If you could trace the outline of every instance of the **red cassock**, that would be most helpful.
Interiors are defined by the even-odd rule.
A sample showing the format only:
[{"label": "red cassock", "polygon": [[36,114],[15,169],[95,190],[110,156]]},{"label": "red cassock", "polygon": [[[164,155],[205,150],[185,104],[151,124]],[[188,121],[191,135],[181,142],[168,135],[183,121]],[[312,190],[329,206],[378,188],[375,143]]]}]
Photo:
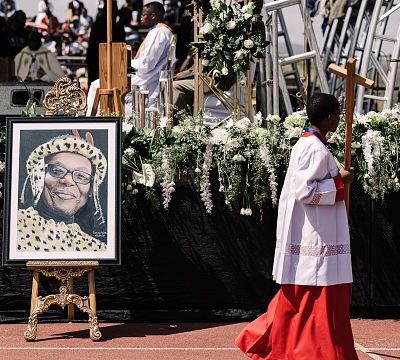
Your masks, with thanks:
[{"label": "red cassock", "polygon": [[246,326],[235,340],[236,345],[249,357],[254,360],[354,360],[358,359],[355,349],[350,321],[350,308],[351,284],[343,284],[327,286],[308,286],[288,284],[282,286],[269,305],[268,311]]}]

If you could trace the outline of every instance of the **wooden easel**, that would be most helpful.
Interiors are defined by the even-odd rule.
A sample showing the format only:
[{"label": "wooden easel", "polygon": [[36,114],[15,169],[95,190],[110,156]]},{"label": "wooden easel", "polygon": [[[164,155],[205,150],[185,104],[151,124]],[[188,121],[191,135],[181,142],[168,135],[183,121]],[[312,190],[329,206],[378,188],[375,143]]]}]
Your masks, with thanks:
[{"label": "wooden easel", "polygon": [[[345,145],[345,159],[344,170],[350,170],[351,166],[351,154],[352,132],[352,127],[354,115],[355,99],[355,83],[369,89],[373,87],[375,81],[361,76],[355,73],[356,61],[353,57],[347,60],[347,68],[345,69],[333,64],[328,67],[328,71],[346,79],[346,86],[345,115],[346,126]],[[347,212],[349,212],[350,190],[349,184],[345,184],[345,201]]]},{"label": "wooden easel", "polygon": [[112,61],[112,0],[107,0],[107,56],[107,89],[101,88],[96,89],[96,91],[92,110],[91,111],[91,116],[95,116],[100,103],[100,97],[106,97],[106,115],[110,116],[111,115],[121,116],[123,114],[121,101],[120,98],[120,91],[116,87],[112,88],[112,71],[111,67]]},{"label": "wooden easel", "polygon": [[[98,261],[28,261],[26,265],[28,269],[33,270],[33,276],[31,302],[30,315],[27,328],[24,334],[24,338],[28,341],[35,340],[37,333],[38,315],[43,313],[48,310],[51,305],[58,305],[63,308],[68,305],[68,319],[73,321],[74,315],[74,304],[83,312],[87,313],[89,317],[90,338],[94,341],[98,340],[102,337],[98,324],[98,320],[96,312],[95,279],[95,270],[99,265]],[[40,274],[49,277],[54,277],[60,281],[60,293],[48,295],[43,298],[39,294],[39,282]],[[73,293],[73,278],[81,276],[88,272],[88,284],[89,296],[82,297]]]}]

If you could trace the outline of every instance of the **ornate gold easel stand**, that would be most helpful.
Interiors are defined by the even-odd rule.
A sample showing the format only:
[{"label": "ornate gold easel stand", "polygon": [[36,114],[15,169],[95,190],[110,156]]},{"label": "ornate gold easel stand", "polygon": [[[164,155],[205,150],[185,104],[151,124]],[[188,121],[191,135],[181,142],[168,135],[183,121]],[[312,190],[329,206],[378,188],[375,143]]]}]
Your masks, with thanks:
[{"label": "ornate gold easel stand", "polygon": [[[28,341],[35,340],[37,333],[38,315],[43,313],[48,310],[51,305],[58,305],[63,308],[68,305],[68,317],[71,321],[74,317],[74,304],[83,312],[87,313],[89,317],[90,338],[94,341],[98,340],[102,337],[98,324],[98,320],[96,312],[95,279],[95,270],[99,265],[98,261],[27,261],[27,268],[34,270],[33,277],[30,315],[27,328],[24,334],[24,338]],[[38,296],[39,288],[39,274],[49,277],[54,277],[61,282],[59,294],[52,294],[44,297]],[[73,278],[81,276],[88,272],[88,278],[89,298],[86,296],[82,297],[73,293]]]}]

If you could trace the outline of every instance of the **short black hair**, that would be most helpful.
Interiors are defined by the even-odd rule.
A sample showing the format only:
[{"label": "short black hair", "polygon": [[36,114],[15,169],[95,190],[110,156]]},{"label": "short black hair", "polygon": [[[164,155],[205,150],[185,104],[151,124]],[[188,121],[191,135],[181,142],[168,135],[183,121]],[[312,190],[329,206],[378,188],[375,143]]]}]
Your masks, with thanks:
[{"label": "short black hair", "polygon": [[322,93],[318,93],[311,96],[306,106],[307,115],[309,120],[312,125],[316,125],[320,124],[323,120],[327,119],[329,115],[337,114],[340,110],[340,104],[336,97],[330,94]]},{"label": "short black hair", "polygon": [[164,6],[161,3],[157,2],[151,2],[142,7],[148,9],[149,11],[153,13],[153,12],[160,15],[161,19],[164,16],[165,12]]}]

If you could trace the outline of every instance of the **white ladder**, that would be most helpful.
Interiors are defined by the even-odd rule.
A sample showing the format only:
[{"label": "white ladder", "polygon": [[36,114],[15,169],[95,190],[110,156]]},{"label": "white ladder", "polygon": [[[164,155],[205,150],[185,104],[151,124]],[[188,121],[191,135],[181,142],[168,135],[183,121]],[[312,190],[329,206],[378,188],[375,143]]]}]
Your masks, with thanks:
[{"label": "white ladder", "polygon": [[[394,5],[394,1],[376,0],[369,26],[369,32],[366,41],[361,62],[361,67],[359,73],[362,76],[374,78],[376,74],[383,83],[385,88],[383,97],[375,88],[366,93],[365,88],[359,86],[357,90],[356,111],[360,113],[364,111],[368,111],[370,107],[368,101],[373,100],[378,101],[382,101],[384,110],[393,106],[396,77],[398,68],[398,62],[400,54],[400,23],[399,25],[396,36],[389,36],[385,33],[386,27],[389,17],[393,15],[399,16],[400,4]],[[381,50],[383,42],[392,43],[393,47],[390,60],[386,71],[381,63],[382,57]],[[367,106],[364,105],[367,100]]]},{"label": "white ladder", "polygon": [[[317,42],[306,5],[306,0],[277,0],[264,5],[264,10],[272,15],[272,19],[269,30],[267,24],[267,33],[271,34],[271,49],[272,65],[267,63],[271,60],[266,57],[266,72],[268,75],[268,69],[272,68],[272,109],[268,109],[269,113],[279,115],[279,95],[281,94],[285,109],[288,115],[293,112],[293,110],[282,66],[287,65],[295,66],[300,61],[312,60],[318,77],[321,92],[329,92],[329,89],[326,75],[320,55]],[[300,54],[295,54],[279,59],[278,46],[278,38],[279,34],[278,23],[278,18],[284,16],[277,13],[282,9],[293,5],[299,5],[307,41],[310,50]],[[267,94],[271,89],[271,82],[267,82]],[[284,25],[284,20],[281,21]]]}]

